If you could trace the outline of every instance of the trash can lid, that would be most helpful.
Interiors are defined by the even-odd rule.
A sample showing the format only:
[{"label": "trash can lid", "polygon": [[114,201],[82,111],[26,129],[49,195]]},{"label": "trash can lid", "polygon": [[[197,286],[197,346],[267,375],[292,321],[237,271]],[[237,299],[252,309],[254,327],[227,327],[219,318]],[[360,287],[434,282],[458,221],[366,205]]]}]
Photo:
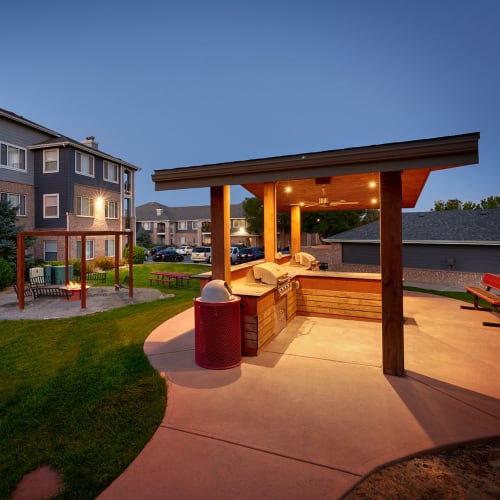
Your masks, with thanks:
[{"label": "trash can lid", "polygon": [[200,300],[206,302],[226,302],[231,301],[235,299],[230,288],[224,280],[215,279],[209,282],[203,288]]}]

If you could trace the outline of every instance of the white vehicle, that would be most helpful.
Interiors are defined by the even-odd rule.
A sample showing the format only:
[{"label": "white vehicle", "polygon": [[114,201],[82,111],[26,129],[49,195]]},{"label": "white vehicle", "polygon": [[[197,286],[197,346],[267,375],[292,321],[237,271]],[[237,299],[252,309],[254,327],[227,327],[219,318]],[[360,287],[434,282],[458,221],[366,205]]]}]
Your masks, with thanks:
[{"label": "white vehicle", "polygon": [[193,247],[186,245],[182,246],[180,246],[180,247],[176,249],[176,252],[181,255],[191,255],[193,248]]},{"label": "white vehicle", "polygon": [[233,265],[238,263],[238,259],[239,251],[238,247],[231,246],[230,249],[231,264]]},{"label": "white vehicle", "polygon": [[210,263],[211,261],[211,247],[207,246],[201,246],[193,248],[191,255],[191,261],[194,262],[205,262]]}]

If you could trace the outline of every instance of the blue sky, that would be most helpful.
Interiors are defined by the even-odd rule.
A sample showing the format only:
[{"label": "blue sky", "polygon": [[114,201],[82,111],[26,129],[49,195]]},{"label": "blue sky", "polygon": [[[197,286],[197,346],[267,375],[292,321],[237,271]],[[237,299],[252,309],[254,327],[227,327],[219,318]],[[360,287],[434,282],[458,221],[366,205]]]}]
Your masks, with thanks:
[{"label": "blue sky", "polygon": [[[248,0],[219,1],[123,0],[29,2],[22,0],[2,6],[2,42],[4,62],[0,85],[0,106],[80,141],[93,134],[103,150],[143,168],[137,179],[137,206],[152,200],[172,206],[209,204],[209,190],[154,191],[153,170],[419,139],[480,131],[480,165],[432,173],[416,208],[428,211],[436,200],[456,199],[478,201],[490,195],[500,196],[497,168],[500,140],[500,3],[496,0],[421,0],[412,3],[399,0],[302,1]],[[231,188],[231,202],[238,202],[250,194],[241,188]]]}]

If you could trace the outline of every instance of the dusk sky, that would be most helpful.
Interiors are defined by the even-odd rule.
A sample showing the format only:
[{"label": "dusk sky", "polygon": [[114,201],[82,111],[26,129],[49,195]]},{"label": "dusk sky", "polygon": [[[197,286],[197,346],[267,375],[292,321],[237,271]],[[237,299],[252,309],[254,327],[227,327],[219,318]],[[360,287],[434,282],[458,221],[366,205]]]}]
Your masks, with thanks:
[{"label": "dusk sky", "polygon": [[[272,0],[232,1],[110,0],[31,2],[20,0],[2,6],[2,44],[4,57],[0,81],[0,106],[79,141],[93,134],[101,150],[141,167],[136,186],[136,205],[154,201],[173,206],[209,204],[209,190],[155,191],[151,176],[154,170],[370,145],[475,132],[481,132],[479,165],[432,173],[415,208],[428,211],[436,200],[458,199],[478,202],[489,196],[500,196],[498,165],[500,143],[500,1],[496,0],[424,0],[278,1]],[[241,188],[231,188],[232,204],[252,195]]]}]

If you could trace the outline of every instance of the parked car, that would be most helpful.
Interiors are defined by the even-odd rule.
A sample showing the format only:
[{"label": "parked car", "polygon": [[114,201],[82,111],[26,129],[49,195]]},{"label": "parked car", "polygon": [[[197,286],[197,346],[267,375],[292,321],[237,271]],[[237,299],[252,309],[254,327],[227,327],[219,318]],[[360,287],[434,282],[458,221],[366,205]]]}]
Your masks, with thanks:
[{"label": "parked car", "polygon": [[239,249],[239,247],[231,246],[230,248],[230,252],[231,264],[233,265],[238,263]]},{"label": "parked car", "polygon": [[205,262],[210,263],[211,261],[211,247],[207,246],[199,246],[192,249],[191,258],[192,262]]},{"label": "parked car", "polygon": [[165,248],[163,247],[165,246],[157,245],[155,246],[153,246],[150,251],[150,254],[153,256],[159,251]]},{"label": "parked car", "polygon": [[193,248],[192,246],[184,245],[182,246],[181,246],[176,250],[178,254],[185,255],[191,255]]},{"label": "parked car", "polygon": [[184,257],[176,252],[175,249],[171,249],[167,248],[159,251],[152,257],[155,262],[179,262],[184,260]]},{"label": "parked car", "polygon": [[248,248],[240,248],[238,256],[238,262],[247,262],[264,258],[264,249],[261,247],[252,247]]}]

